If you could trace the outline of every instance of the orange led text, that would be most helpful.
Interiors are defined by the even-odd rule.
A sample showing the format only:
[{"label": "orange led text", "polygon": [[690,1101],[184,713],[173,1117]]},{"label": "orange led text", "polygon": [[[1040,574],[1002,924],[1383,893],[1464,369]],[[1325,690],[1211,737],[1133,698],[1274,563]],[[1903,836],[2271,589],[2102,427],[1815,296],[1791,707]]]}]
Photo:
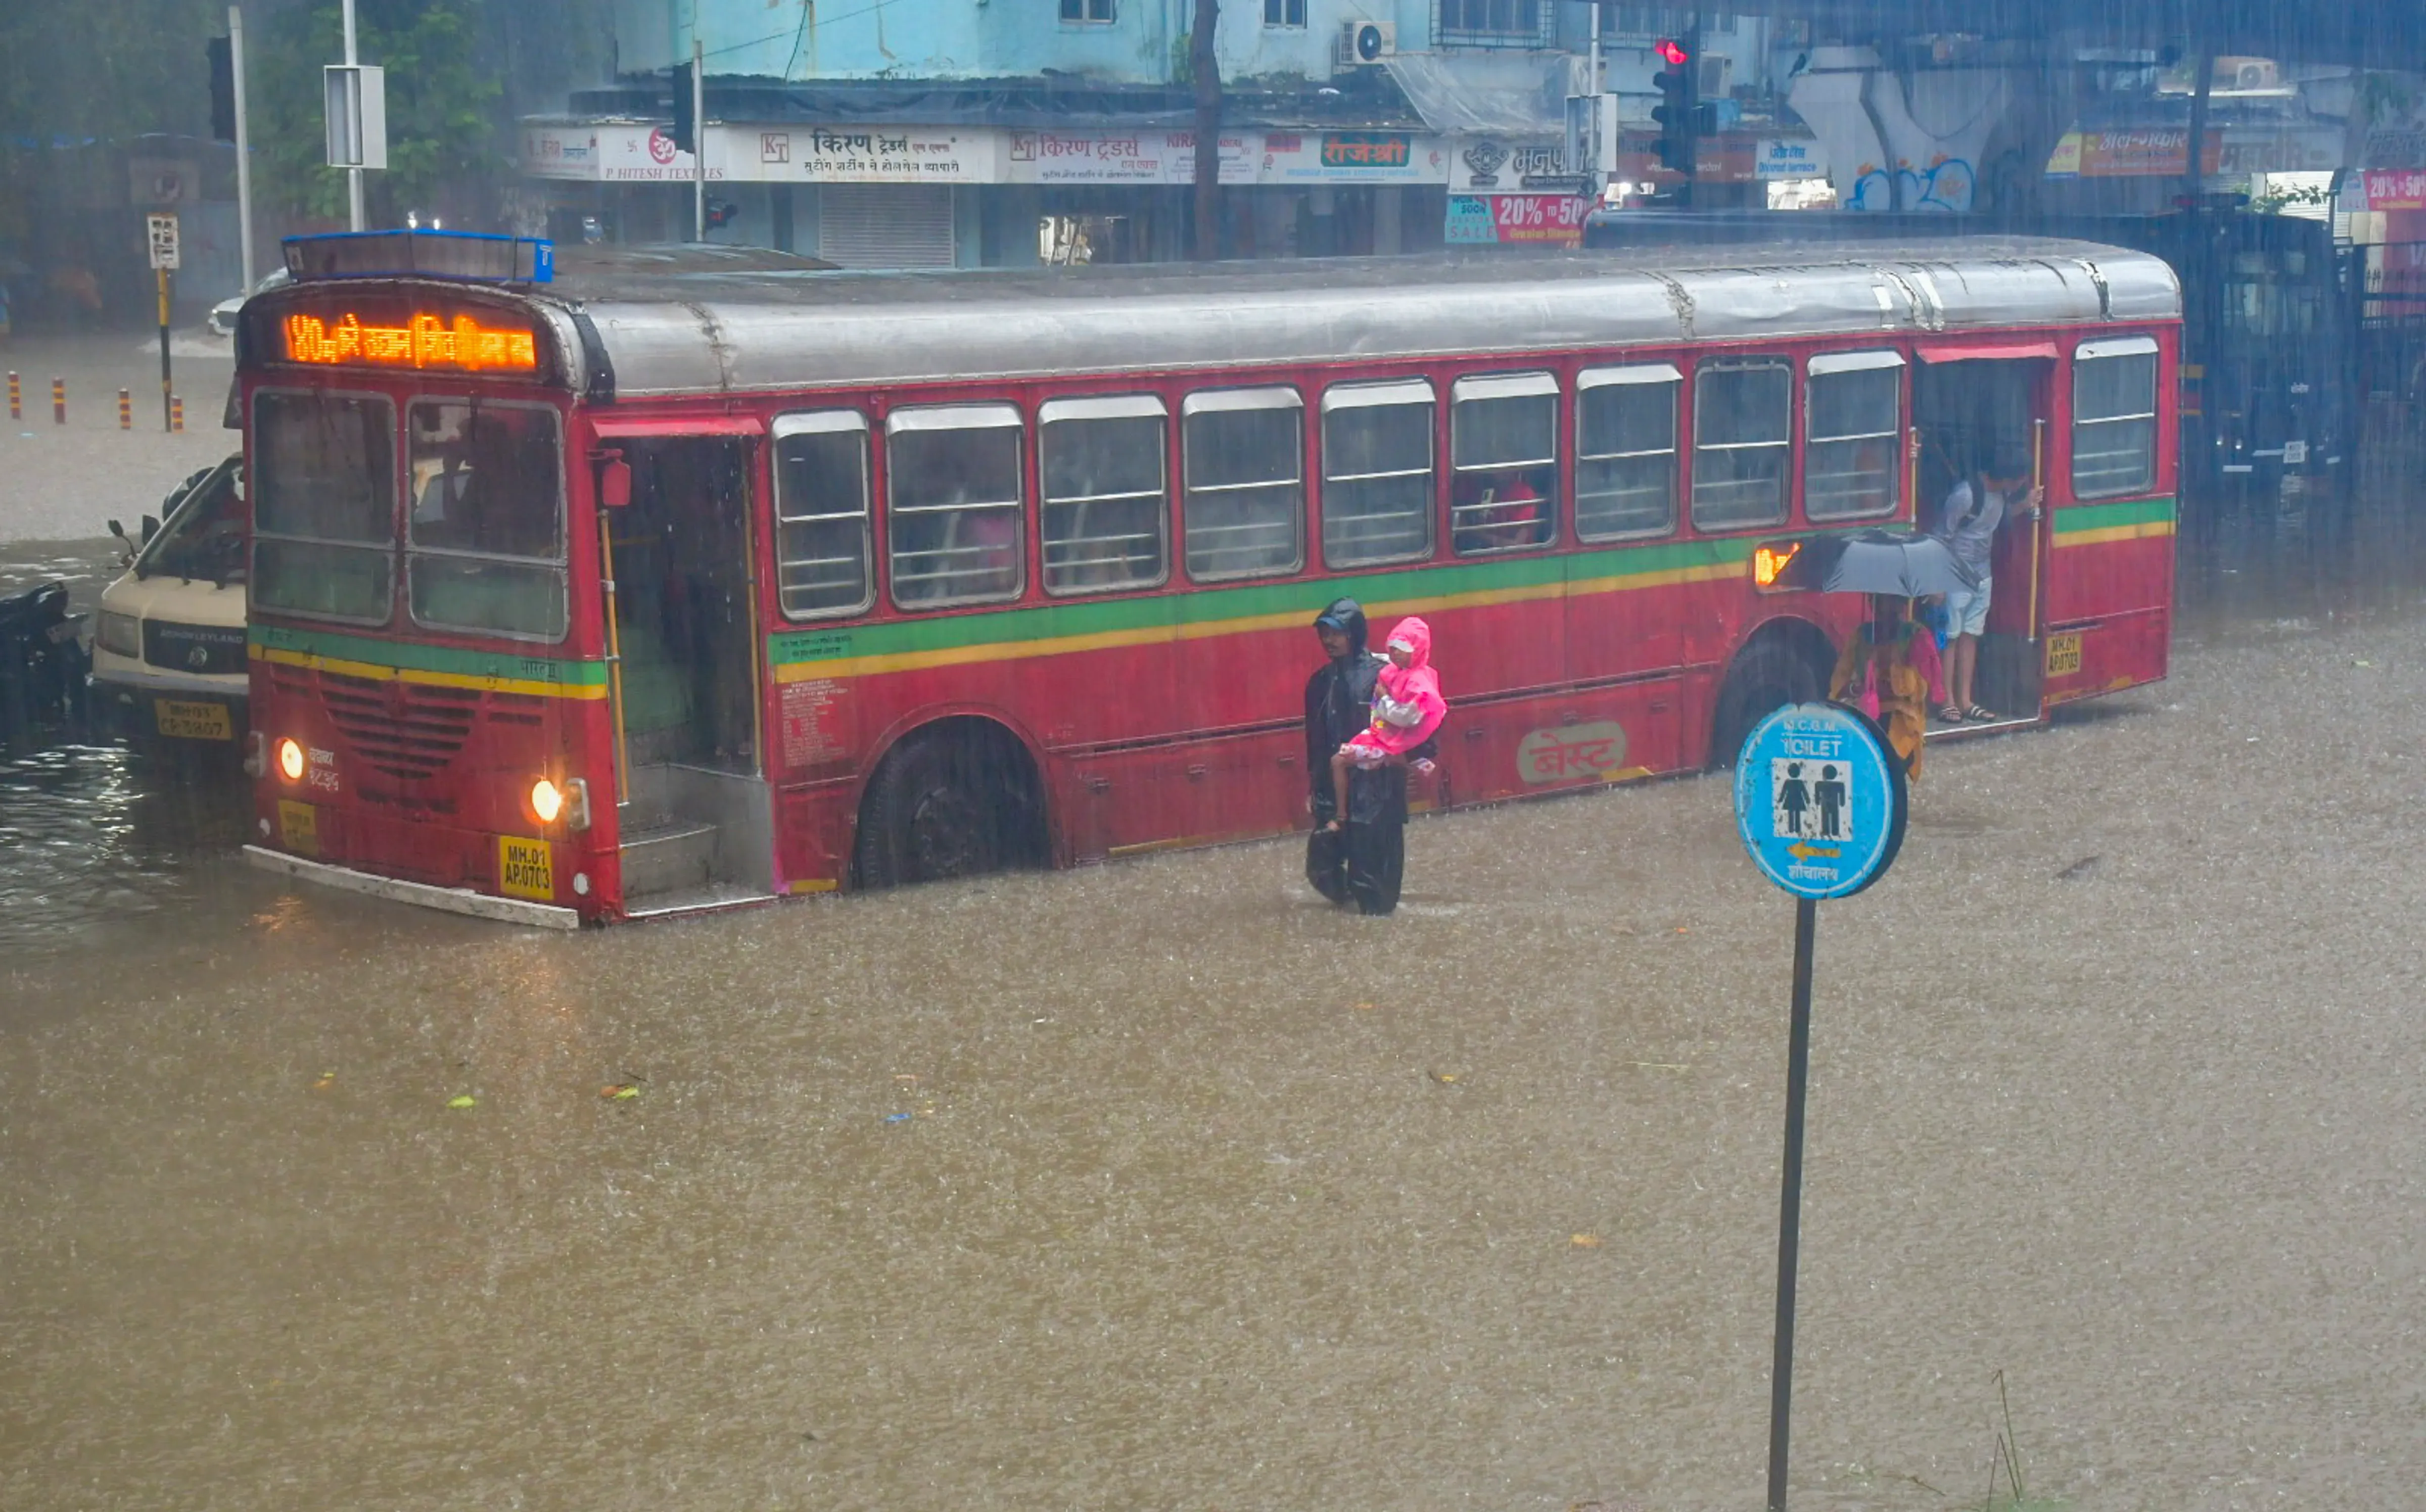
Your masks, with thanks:
[{"label": "orange led text", "polygon": [[432,314],[416,314],[403,326],[372,326],[349,313],[332,325],[315,315],[291,314],[284,322],[288,360],[300,362],[481,371],[494,369],[534,370],[537,365],[536,334],[528,330],[487,328],[461,314],[448,322]]}]

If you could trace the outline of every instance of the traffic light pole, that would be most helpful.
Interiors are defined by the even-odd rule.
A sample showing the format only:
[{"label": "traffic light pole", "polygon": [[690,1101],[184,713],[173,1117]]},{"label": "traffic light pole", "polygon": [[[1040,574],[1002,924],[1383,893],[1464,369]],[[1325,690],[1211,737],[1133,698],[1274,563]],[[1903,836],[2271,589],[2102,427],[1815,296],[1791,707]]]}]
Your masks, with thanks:
[{"label": "traffic light pole", "polygon": [[243,36],[240,6],[231,5],[228,11],[239,227],[241,291],[249,296],[255,282],[252,211],[251,193]]}]

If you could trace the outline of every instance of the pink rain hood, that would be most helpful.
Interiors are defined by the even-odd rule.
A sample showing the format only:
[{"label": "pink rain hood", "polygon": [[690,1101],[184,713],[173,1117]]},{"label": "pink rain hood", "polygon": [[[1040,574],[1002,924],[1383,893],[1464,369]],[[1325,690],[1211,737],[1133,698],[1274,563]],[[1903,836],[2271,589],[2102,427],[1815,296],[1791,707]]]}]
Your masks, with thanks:
[{"label": "pink rain hood", "polygon": [[[1404,644],[1410,652],[1410,665],[1402,669],[1393,662],[1380,668],[1376,685],[1377,715],[1370,732],[1382,748],[1394,755],[1406,752],[1432,736],[1443,721],[1448,711],[1438,674],[1430,665],[1431,632],[1421,618],[1410,617],[1398,622],[1384,640],[1384,645]],[[1420,716],[1411,725],[1392,724],[1378,716],[1378,706],[1384,698],[1400,705],[1413,704]]]}]

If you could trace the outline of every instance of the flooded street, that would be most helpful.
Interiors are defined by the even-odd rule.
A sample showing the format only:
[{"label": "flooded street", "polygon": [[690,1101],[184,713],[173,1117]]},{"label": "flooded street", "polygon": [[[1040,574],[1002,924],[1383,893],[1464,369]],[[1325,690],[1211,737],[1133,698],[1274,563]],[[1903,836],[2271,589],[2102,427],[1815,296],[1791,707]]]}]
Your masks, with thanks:
[{"label": "flooded street", "polygon": [[[1791,906],[1744,861],[1720,780],[1684,780],[1431,820],[1409,830],[1409,902],[1395,922],[1358,921],[1317,905],[1286,842],[557,938],[286,886],[240,865],[226,776],[156,784],[123,752],[80,749],[19,759],[0,791],[0,1507],[1750,1507],[1759,1500],[1766,1430]],[[2000,1429],[1999,1372],[2030,1493],[2084,1509],[2399,1506],[2422,1477],[2426,1052],[2416,1032],[2426,635],[2416,590],[2335,565],[2393,555],[2374,537],[2267,567],[2217,565],[2178,640],[2174,681],[2085,708],[2047,732],[1933,751],[1901,861],[1877,889],[1821,911],[1795,1421],[1795,1506],[1924,1510],[1979,1504]]]}]

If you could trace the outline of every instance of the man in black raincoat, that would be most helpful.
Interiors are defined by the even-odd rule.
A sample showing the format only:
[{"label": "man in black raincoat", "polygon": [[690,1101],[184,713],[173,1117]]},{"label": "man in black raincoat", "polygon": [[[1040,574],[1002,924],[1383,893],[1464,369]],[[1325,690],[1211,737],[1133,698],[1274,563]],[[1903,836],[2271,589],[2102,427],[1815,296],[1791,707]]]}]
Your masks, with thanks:
[{"label": "man in black raincoat", "polygon": [[[1367,726],[1377,676],[1386,659],[1367,648],[1368,626],[1361,607],[1353,599],[1335,600],[1313,621],[1328,660],[1306,684],[1304,722],[1311,812],[1315,826],[1307,845],[1307,879],[1333,903],[1353,903],[1363,914],[1389,915],[1398,905],[1403,871],[1403,830],[1407,816],[1407,766],[1395,761],[1368,770],[1350,768],[1347,824],[1336,832],[1326,828],[1335,812],[1330,759],[1341,745]],[[1430,759],[1437,748],[1429,740],[1409,753],[1410,759]]]}]

